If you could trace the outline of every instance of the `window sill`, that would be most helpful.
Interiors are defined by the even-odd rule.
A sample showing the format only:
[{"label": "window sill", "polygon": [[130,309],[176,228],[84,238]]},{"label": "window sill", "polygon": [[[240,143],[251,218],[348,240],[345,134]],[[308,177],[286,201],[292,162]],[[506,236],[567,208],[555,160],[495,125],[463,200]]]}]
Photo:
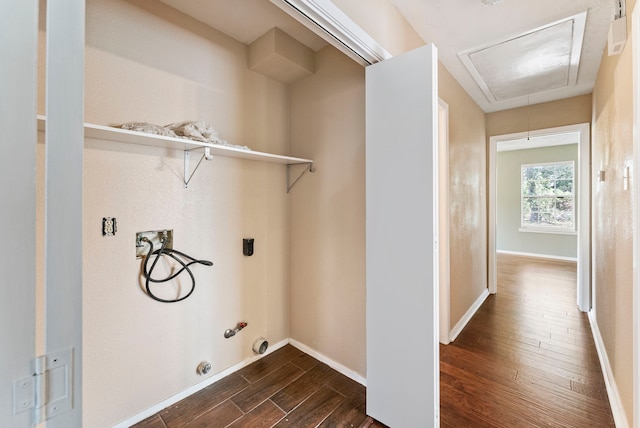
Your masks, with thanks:
[{"label": "window sill", "polygon": [[541,227],[537,228],[533,227],[529,227],[525,228],[521,227],[518,232],[533,233],[553,234],[572,235],[577,235],[577,231],[573,229],[555,228],[545,228]]}]

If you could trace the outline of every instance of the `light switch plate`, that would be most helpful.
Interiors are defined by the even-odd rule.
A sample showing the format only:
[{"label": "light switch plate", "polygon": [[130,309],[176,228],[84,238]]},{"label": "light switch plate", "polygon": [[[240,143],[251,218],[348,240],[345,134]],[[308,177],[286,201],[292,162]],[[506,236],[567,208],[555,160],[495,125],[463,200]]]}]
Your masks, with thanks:
[{"label": "light switch plate", "polygon": [[627,166],[624,168],[623,177],[623,188],[624,190],[628,190],[629,186],[629,180],[630,170],[629,166]]}]

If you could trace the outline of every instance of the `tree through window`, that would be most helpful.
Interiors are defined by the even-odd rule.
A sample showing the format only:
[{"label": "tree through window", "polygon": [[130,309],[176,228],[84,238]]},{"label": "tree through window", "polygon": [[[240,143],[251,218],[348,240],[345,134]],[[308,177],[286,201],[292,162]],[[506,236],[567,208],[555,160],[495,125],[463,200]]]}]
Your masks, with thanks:
[{"label": "tree through window", "polygon": [[523,229],[538,229],[558,231],[575,231],[574,161],[550,163],[521,165],[521,170],[522,220],[521,225]]}]

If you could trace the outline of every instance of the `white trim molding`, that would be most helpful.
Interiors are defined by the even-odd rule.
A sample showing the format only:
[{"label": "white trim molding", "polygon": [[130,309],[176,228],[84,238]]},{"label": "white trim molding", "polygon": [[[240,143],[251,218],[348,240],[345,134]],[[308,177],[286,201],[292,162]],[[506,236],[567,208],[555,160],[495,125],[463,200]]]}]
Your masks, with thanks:
[{"label": "white trim molding", "polygon": [[490,136],[489,161],[489,179],[488,236],[488,284],[489,292],[493,294],[497,292],[496,234],[496,202],[497,180],[496,173],[498,144],[503,142],[530,138],[536,139],[557,134],[579,133],[578,164],[577,172],[579,179],[579,183],[576,193],[578,197],[578,204],[576,208],[578,269],[577,304],[581,311],[588,312],[591,308],[592,301],[591,296],[592,287],[591,280],[591,229],[590,194],[591,185],[590,168],[590,127],[589,123],[578,124],[495,136]]},{"label": "white trim molding", "polygon": [[439,275],[439,342],[446,345],[450,343],[450,245],[449,200],[449,111],[449,105],[439,97],[438,120],[438,172],[439,184],[438,188],[439,210]]},{"label": "white trim molding", "polygon": [[633,176],[632,180],[633,192],[632,202],[633,218],[633,337],[633,411],[634,415],[633,428],[640,428],[640,313],[640,221],[640,135],[639,131],[640,121],[640,7],[635,7],[632,14],[633,78],[633,164],[632,171]]},{"label": "white trim molding", "polygon": [[330,0],[272,0],[270,1],[329,43],[363,66],[367,66],[392,57],[389,53]]},{"label": "white trim molding", "polygon": [[271,346],[270,346],[265,354],[253,356],[209,377],[201,382],[198,383],[127,419],[115,425],[114,428],[127,428],[194,394],[220,380],[230,375],[285,346],[290,344],[305,353],[328,365],[328,366],[358,383],[366,387],[366,379],[360,375],[311,348],[293,339],[285,339]]},{"label": "white trim molding", "polygon": [[497,250],[496,253],[499,254],[506,254],[519,256],[539,258],[546,259],[566,261],[571,261],[576,262],[579,260],[574,257],[568,257],[553,255],[534,253],[521,252],[502,250]]},{"label": "white trim molding", "polygon": [[289,339],[289,344],[290,344],[305,353],[321,362],[326,364],[333,369],[353,380],[361,385],[366,386],[366,379],[362,376],[341,364],[338,363],[328,357],[309,347],[293,339]]},{"label": "white trim molding", "polygon": [[572,235],[577,236],[577,231],[573,229],[569,228],[545,227],[520,227],[517,231],[524,233],[552,234],[561,235]]},{"label": "white trim molding", "polygon": [[615,424],[619,428],[628,428],[629,424],[623,406],[612,369],[601,334],[598,327],[594,312],[589,310],[588,316],[603,375],[608,396]]},{"label": "white trim molding", "polygon": [[117,424],[112,428],[127,428],[194,394],[220,380],[238,371],[244,367],[270,354],[283,347],[289,343],[289,339],[285,339],[271,346],[264,354],[252,356],[218,373],[217,373],[194,385],[131,417]]},{"label": "white trim molding", "polygon": [[476,300],[453,328],[450,333],[450,340],[453,342],[462,331],[472,318],[490,294],[488,289],[485,289],[483,292]]}]

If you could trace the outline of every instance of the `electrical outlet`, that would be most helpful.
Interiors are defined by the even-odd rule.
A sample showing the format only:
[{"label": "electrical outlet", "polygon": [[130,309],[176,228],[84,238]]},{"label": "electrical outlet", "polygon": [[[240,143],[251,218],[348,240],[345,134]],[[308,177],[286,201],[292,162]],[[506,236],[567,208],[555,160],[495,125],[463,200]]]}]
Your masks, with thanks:
[{"label": "electrical outlet", "polygon": [[113,236],[116,234],[117,230],[116,218],[112,217],[106,217],[102,219],[102,235],[105,236]]}]

